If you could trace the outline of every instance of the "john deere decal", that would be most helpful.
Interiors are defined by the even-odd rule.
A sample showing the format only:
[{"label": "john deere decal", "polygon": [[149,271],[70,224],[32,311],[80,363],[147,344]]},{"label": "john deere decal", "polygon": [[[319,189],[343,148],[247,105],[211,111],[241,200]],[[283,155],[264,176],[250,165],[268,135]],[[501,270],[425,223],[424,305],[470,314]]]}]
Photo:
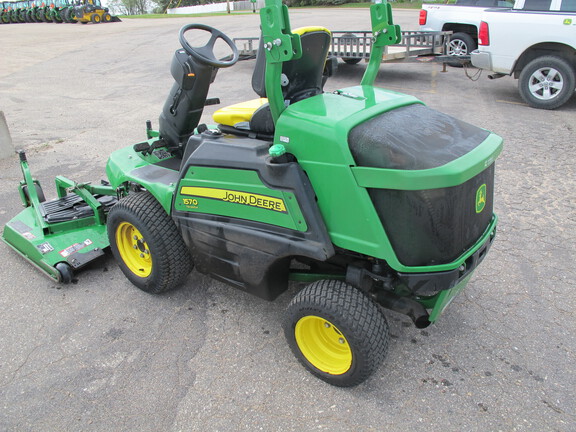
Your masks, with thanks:
[{"label": "john deere decal", "polygon": [[486,195],[487,197],[486,188],[486,184],[482,184],[478,189],[476,193],[476,197],[475,204],[476,213],[481,213],[485,207],[486,203]]},{"label": "john deere decal", "polygon": [[206,198],[245,205],[286,213],[286,208],[283,199],[268,196],[238,191],[223,189],[199,187],[193,187],[185,186],[181,188],[180,193],[184,195]]}]

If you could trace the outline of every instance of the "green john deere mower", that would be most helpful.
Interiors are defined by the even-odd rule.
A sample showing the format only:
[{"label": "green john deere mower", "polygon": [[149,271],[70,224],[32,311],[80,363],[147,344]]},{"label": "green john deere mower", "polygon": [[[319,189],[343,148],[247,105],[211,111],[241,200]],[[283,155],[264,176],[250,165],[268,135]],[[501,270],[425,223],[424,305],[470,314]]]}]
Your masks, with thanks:
[{"label": "green john deere mower", "polygon": [[[231,39],[212,27],[195,23],[180,30],[181,48],[174,53],[171,70],[175,81],[160,116],[158,132],[147,123],[147,140],[111,153],[107,166],[108,183],[94,186],[57,178],[59,199],[44,202],[39,184],[31,177],[24,154],[20,156],[24,177],[19,190],[26,209],[4,227],[5,241],[56,280],[69,281],[74,271],[99,256],[108,245],[123,272],[136,287],[153,294],[177,288],[193,269],[271,301],[287,289],[290,280],[309,283],[290,302],[283,325],[289,345],[300,362],[317,377],[337,386],[355,386],[375,371],[386,355],[389,333],[383,308],[405,313],[421,328],[433,323],[468,282],[494,241],[497,219],[493,212],[494,165],[503,143],[499,136],[431,109],[414,97],[373,87],[384,47],[399,42],[400,28],[392,23],[390,5],[383,3],[371,5],[373,40],[370,60],[360,85],[324,93],[323,86],[335,63],[326,59],[332,35],[322,26],[291,30],[287,8],[278,0],[268,0],[261,12],[262,35],[252,81],[258,99],[218,110],[214,116],[217,126],[199,125],[204,106],[219,102],[206,96],[219,68],[234,66],[239,54]],[[207,45],[192,46],[186,36],[198,32],[210,32]],[[224,41],[233,53],[223,59],[215,58],[215,41]]]}]

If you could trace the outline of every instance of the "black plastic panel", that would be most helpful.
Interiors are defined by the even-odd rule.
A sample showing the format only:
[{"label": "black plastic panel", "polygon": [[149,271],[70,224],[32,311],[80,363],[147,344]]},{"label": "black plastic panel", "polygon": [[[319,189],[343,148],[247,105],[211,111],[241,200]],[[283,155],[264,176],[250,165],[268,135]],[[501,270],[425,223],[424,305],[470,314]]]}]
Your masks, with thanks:
[{"label": "black plastic panel", "polygon": [[296,198],[309,230],[302,232],[254,221],[220,216],[178,211],[173,207],[173,217],[190,250],[197,269],[218,279],[263,298],[272,300],[287,288],[289,264],[292,257],[302,256],[323,262],[334,255],[334,249],[316,203],[314,193],[307,177],[297,163],[272,164],[269,160],[268,151],[270,143],[254,139],[230,136],[213,136],[204,134],[193,136],[188,143],[181,170],[183,176],[190,167],[201,166],[208,167],[252,170],[257,172],[262,182],[268,187],[292,192]]},{"label": "black plastic panel", "polygon": [[[413,266],[438,265],[452,262],[477,242],[488,226],[493,216],[494,163],[488,168],[462,185],[449,188],[413,191],[378,189],[369,190],[370,195],[399,261],[404,265]],[[486,205],[480,213],[476,213],[476,193],[482,184],[486,184]]]},{"label": "black plastic panel", "polygon": [[349,147],[358,166],[373,167],[403,170],[417,170],[435,168],[446,164],[468,153],[482,143],[488,136],[490,132],[419,104],[414,104],[384,113],[352,129],[348,137]]}]

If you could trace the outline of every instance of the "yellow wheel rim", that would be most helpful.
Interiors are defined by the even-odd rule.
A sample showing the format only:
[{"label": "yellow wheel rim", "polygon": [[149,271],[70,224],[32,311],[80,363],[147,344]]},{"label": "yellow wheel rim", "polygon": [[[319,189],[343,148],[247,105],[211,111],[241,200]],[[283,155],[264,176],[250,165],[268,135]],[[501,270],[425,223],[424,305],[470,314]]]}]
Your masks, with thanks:
[{"label": "yellow wheel rim", "polygon": [[148,246],[139,230],[133,225],[127,222],[123,222],[117,227],[115,237],[118,250],[123,261],[130,271],[136,275],[144,278],[150,275],[152,271],[152,260]]},{"label": "yellow wheel rim", "polygon": [[302,318],[298,321],[295,327],[295,338],[299,348],[306,359],[314,366],[323,372],[335,375],[342,375],[350,369],[352,362],[352,351],[344,335],[330,322],[320,317],[310,315]]}]

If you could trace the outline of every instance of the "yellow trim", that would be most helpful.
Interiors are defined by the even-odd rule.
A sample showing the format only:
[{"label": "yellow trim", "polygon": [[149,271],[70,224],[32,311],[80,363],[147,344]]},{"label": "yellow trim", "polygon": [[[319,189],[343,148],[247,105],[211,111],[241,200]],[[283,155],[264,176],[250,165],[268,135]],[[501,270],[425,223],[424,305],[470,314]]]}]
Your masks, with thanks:
[{"label": "yellow trim", "polygon": [[201,197],[213,199],[232,203],[236,203],[281,212],[286,212],[285,202],[282,199],[264,195],[256,194],[224,189],[201,187],[183,186],[179,192],[183,195]]},{"label": "yellow trim", "polygon": [[308,361],[315,367],[323,372],[334,375],[341,375],[347,372],[350,368],[352,364],[352,351],[344,335],[329,321],[317,316],[310,315],[302,317],[296,324],[295,329],[295,339],[301,352]]},{"label": "yellow trim", "polygon": [[224,107],[214,112],[213,119],[216,123],[229,126],[233,126],[238,123],[250,121],[255,111],[264,104],[268,103],[268,99],[264,98],[260,98]]},{"label": "yellow trim", "polygon": [[322,31],[326,32],[330,35],[331,35],[331,31],[326,28],[321,26],[304,26],[306,27],[302,27],[292,30],[292,34],[297,34],[301,36],[306,33],[309,33],[318,31]]},{"label": "yellow trim", "polygon": [[127,222],[122,222],[116,229],[115,237],[117,247],[123,262],[130,271],[137,276],[144,278],[150,276],[152,269],[152,260],[148,246],[139,230],[133,225]]}]

